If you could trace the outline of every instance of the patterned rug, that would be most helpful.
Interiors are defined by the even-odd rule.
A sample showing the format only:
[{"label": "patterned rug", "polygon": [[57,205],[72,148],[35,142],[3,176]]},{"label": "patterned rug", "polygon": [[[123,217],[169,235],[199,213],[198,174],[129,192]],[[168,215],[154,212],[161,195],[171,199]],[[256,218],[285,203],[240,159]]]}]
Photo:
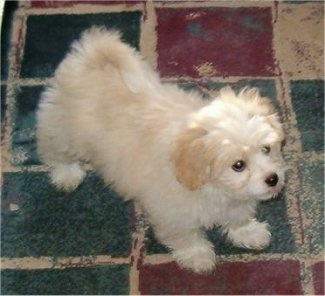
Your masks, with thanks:
[{"label": "patterned rug", "polygon": [[[2,174],[1,229],[1,294],[248,294],[324,294],[324,176],[323,172],[324,146],[324,83],[323,54],[324,34],[323,1],[198,1],[194,2],[174,1],[29,1],[14,2],[7,2],[1,37],[1,106]],[[74,39],[85,29],[93,25],[119,29],[129,43],[139,49],[158,70],[165,81],[177,83],[186,89],[196,89],[208,96],[213,96],[220,87],[229,84],[237,90],[246,85],[259,87],[262,94],[273,99],[278,106],[286,132],[285,158],[289,166],[286,188],[280,198],[262,203],[258,209],[258,219],[269,221],[273,235],[271,244],[267,249],[257,252],[236,248],[227,243],[216,227],[206,233],[214,245],[218,260],[215,271],[211,274],[199,275],[179,268],[163,246],[156,241],[150,227],[136,204],[123,202],[117,195],[96,173],[89,171],[86,179],[74,193],[66,194],[56,190],[49,181],[46,168],[38,159],[35,142],[35,114],[41,92]]]}]

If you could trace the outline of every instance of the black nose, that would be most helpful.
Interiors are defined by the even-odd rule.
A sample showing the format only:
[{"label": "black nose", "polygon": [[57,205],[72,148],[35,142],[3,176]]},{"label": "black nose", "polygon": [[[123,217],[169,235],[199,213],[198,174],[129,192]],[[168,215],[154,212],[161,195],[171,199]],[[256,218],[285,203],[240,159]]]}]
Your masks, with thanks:
[{"label": "black nose", "polygon": [[273,187],[278,183],[278,175],[274,173],[275,174],[270,175],[265,181],[265,182],[268,186]]}]

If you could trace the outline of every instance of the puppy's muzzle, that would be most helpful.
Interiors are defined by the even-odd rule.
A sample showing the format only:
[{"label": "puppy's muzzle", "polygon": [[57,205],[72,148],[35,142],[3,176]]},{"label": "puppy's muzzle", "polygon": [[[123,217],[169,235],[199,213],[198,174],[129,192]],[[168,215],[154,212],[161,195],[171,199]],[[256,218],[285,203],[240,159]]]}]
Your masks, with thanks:
[{"label": "puppy's muzzle", "polygon": [[271,174],[265,181],[265,182],[269,187],[273,187],[276,186],[279,180],[278,175],[275,173]]}]

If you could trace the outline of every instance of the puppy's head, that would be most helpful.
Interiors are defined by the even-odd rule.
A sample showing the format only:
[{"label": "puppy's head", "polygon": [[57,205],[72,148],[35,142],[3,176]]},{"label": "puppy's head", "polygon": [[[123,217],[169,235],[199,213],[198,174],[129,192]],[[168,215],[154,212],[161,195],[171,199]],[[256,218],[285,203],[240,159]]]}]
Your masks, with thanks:
[{"label": "puppy's head", "polygon": [[234,199],[257,199],[261,200],[271,198],[279,193],[284,183],[284,164],[280,149],[283,138],[282,127],[275,110],[268,99],[261,97],[257,89],[243,89],[237,96],[231,88],[227,87],[220,91],[219,96],[209,104],[190,116],[187,126],[179,137],[171,158],[175,166],[176,175],[179,182],[190,190],[198,190],[207,183],[224,190]]}]

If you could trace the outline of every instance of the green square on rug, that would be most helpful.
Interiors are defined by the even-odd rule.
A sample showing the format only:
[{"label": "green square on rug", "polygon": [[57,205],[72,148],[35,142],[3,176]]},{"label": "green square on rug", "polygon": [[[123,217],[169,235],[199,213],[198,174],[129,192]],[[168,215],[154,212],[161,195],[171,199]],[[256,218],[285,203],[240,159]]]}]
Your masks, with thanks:
[{"label": "green square on rug", "polygon": [[71,43],[80,37],[81,33],[92,26],[102,26],[109,29],[118,30],[123,34],[123,39],[134,47],[139,48],[140,25],[141,15],[141,11],[135,11],[131,12],[110,13],[88,14],[75,14],[35,15],[29,16],[27,20],[27,31],[23,62],[22,60],[21,78],[42,78],[52,76],[56,67],[64,57],[68,50]]},{"label": "green square on rug", "polygon": [[131,250],[133,204],[125,202],[94,173],[89,173],[84,181],[77,190],[69,194],[57,191],[49,181],[47,174],[42,172],[20,172],[18,173],[5,173],[3,179],[1,227],[1,248],[2,256],[6,257],[49,256],[53,257],[68,256],[106,255],[117,256],[128,256]]},{"label": "green square on rug", "polygon": [[125,295],[129,293],[129,265],[116,265],[114,266],[107,266],[87,267],[77,268],[55,269],[27,270],[3,270],[1,273],[2,289],[2,295],[77,295]]}]

